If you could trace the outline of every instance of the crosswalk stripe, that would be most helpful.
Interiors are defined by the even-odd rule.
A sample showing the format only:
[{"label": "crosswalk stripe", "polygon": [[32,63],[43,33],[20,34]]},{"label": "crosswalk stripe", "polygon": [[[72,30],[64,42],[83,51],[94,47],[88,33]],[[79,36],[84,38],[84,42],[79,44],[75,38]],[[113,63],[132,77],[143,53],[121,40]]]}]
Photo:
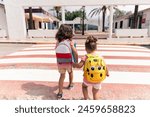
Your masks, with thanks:
[{"label": "crosswalk stripe", "polygon": [[[111,48],[109,47],[114,48],[130,48],[133,49],[131,48],[140,49],[145,49],[145,47],[139,46],[123,45],[97,45],[97,47],[106,48]],[[36,48],[37,47],[54,47],[57,45],[53,44],[35,44],[37,45],[35,45],[31,46]],[[77,44],[77,48],[79,47],[83,47],[86,45],[82,44]]]},{"label": "crosswalk stripe", "polygon": [[[4,77],[0,77],[0,80],[13,80],[36,81],[46,81],[57,82],[59,79],[59,74],[57,70],[50,70],[32,69],[7,69],[5,70],[0,70],[0,74]],[[104,83],[110,83],[133,84],[150,84],[150,77],[149,79],[150,73],[138,73],[132,72],[128,73],[124,72],[110,72],[110,77],[107,77]],[[82,77],[83,72],[78,70],[74,70],[74,82],[82,82],[83,78]],[[65,82],[68,82],[68,74],[66,74]],[[16,77],[11,77],[14,76]],[[125,74],[127,75],[124,75]]]},{"label": "crosswalk stripe", "polygon": [[[10,54],[1,58],[0,59],[0,68],[6,67],[15,65],[16,69],[5,69],[0,69],[0,74],[4,77],[0,77],[0,80],[21,80],[50,81],[54,81],[54,82],[58,81],[59,75],[57,68],[54,47],[55,49],[55,44],[37,44],[32,46],[16,52]],[[98,53],[104,57],[107,64],[111,68],[110,73],[110,77],[105,80],[104,83],[115,83],[134,84],[150,84],[150,73],[148,69],[150,69],[150,50],[144,47],[138,46],[107,45],[98,45]],[[74,72],[74,81],[77,82],[82,82],[82,77],[83,71],[80,69],[75,69]],[[84,49],[84,44],[82,45],[77,45],[78,52],[79,56],[80,57],[86,54],[85,50]],[[17,69],[18,68],[16,67],[21,68],[18,66],[29,66],[40,67],[38,70],[38,68],[32,69],[32,67],[30,69],[27,67],[28,68]],[[43,69],[44,66],[51,67],[48,69]],[[68,78],[65,80],[68,81]],[[81,78],[78,77],[81,76]],[[5,79],[2,78],[5,77]],[[13,76],[15,77],[10,77]]]},{"label": "crosswalk stripe", "polygon": [[[44,45],[39,44],[38,45],[34,45],[31,47],[25,49],[21,51],[20,51],[10,54],[8,58],[6,60],[5,58],[0,60],[1,65],[2,64],[7,63],[40,63],[56,63],[55,55],[55,51],[54,49],[50,51],[45,49],[45,47],[48,49],[47,46],[53,46],[56,44],[42,44]],[[99,54],[103,56],[112,56],[116,58],[114,59],[109,58],[105,58],[106,63],[110,65],[142,65],[149,66],[150,64],[149,59],[138,59],[138,57],[142,57],[141,56],[144,58],[148,57],[149,58],[150,56],[149,54],[142,52],[136,52],[138,53],[132,52],[125,52],[127,51],[122,52],[108,52],[110,51],[104,52],[100,52],[98,51]],[[111,45],[112,46],[117,50],[120,51],[120,49],[114,47],[126,47],[128,51],[129,50],[131,49],[135,46],[123,46],[115,45],[117,46]],[[78,51],[78,54],[81,56],[86,54],[86,52],[84,51]],[[98,46],[111,47],[108,45],[100,45]],[[130,57],[134,57],[134,59],[126,59],[130,56]],[[41,50],[35,51],[34,50],[36,46],[36,49],[40,49]],[[120,56],[122,57],[121,60],[116,57]],[[144,48],[142,47],[136,46],[136,48]],[[41,57],[43,56],[42,55],[46,56],[50,56],[48,57]],[[27,57],[23,58],[23,56],[29,56],[29,57]],[[36,57],[32,58],[34,57],[30,57],[31,55]],[[10,56],[16,56],[14,57],[10,58],[12,57]],[[85,46],[83,45],[78,45],[81,46]],[[41,55],[41,56],[37,56],[37,55]],[[147,50],[146,48],[144,51]],[[25,51],[28,50],[30,51]],[[82,48],[83,50],[83,47]],[[17,57],[18,56],[20,57]],[[22,59],[21,57],[22,56]],[[126,58],[123,58],[124,57]],[[136,58],[137,57],[137,60]]]},{"label": "crosswalk stripe", "polygon": [[[138,52],[137,53],[133,52],[97,52],[102,56],[107,56],[105,55],[109,56],[113,56],[111,55],[116,56],[121,56],[119,55],[124,56],[137,56],[150,57],[150,54],[146,53]],[[44,54],[51,55],[55,55],[55,51],[53,50],[51,51],[31,51],[25,52],[27,51],[21,51],[10,54],[11,55],[29,55]],[[84,51],[78,51],[78,54],[80,55],[84,55],[87,53]]]},{"label": "crosswalk stripe", "polygon": [[[48,55],[42,54],[35,54],[33,55],[10,55],[2,56],[0,57],[4,59],[15,58],[55,58],[56,56],[57,55],[52,55],[48,54],[50,55],[46,54]],[[137,56],[133,57],[135,56],[102,56],[106,59],[128,59],[133,60],[131,59],[136,60],[134,59],[139,60],[150,60],[150,57]],[[84,57],[81,55],[79,55],[79,58]]]},{"label": "crosswalk stripe", "polygon": [[[117,47],[119,48],[113,47],[106,47],[108,48],[104,47],[106,48],[102,47],[97,47],[97,49],[102,50],[132,50],[139,51],[137,50],[141,51],[139,50],[143,51],[147,51],[150,52],[150,50],[142,47],[143,48],[128,48],[130,47],[126,48],[128,47],[124,48],[123,47],[121,48]],[[55,49],[55,46],[41,46],[37,47],[39,46],[35,47],[33,46],[29,48],[25,48],[24,50],[30,50],[35,49],[33,50],[40,49]],[[85,47],[84,46],[80,46],[78,47],[77,48],[77,49],[84,50],[85,50]]]},{"label": "crosswalk stripe", "polygon": [[[13,63],[56,63],[56,58],[43,58],[37,57],[35,58],[21,58],[23,59],[17,58],[4,59],[0,59],[0,62],[1,64],[6,63],[12,63],[13,60]],[[119,60],[121,59],[105,59],[106,64],[117,65],[141,65],[150,66],[150,64],[149,60],[138,60],[134,59],[134,60],[123,59]],[[79,60],[80,62],[80,59]]]}]

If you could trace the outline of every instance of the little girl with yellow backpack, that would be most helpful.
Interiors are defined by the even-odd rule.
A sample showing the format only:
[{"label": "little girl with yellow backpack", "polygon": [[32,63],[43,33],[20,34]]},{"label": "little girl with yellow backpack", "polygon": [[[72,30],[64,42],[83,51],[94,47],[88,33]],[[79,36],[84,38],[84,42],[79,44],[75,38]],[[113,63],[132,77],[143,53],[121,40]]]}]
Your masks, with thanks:
[{"label": "little girl with yellow backpack", "polygon": [[91,36],[87,37],[87,39],[85,43],[85,47],[87,54],[83,57],[82,57],[80,62],[79,63],[75,63],[74,62],[73,67],[79,68],[83,67],[83,71],[84,73],[83,75],[84,79],[83,77],[82,89],[83,95],[85,100],[89,99],[88,90],[88,86],[92,86],[93,99],[95,99],[93,100],[99,99],[99,94],[98,96],[99,92],[98,94],[100,87],[101,89],[101,82],[107,77],[105,76],[109,76],[108,70],[105,63],[103,58],[99,56],[96,52],[97,48],[97,39],[95,37]]}]

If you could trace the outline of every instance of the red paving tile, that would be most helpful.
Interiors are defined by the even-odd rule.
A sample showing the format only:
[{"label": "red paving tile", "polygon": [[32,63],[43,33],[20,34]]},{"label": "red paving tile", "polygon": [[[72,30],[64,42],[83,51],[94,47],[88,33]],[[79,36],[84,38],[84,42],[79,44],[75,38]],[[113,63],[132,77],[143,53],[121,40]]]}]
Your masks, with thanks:
[{"label": "red paving tile", "polygon": [[[29,68],[33,69],[35,68],[38,69],[48,69],[57,70],[57,66],[56,63],[4,63],[0,64],[0,69],[5,69],[9,68],[12,69],[10,68],[20,69],[24,68],[31,69]],[[107,64],[109,71],[116,71],[131,72],[150,72],[150,66],[142,65],[111,65]],[[79,70],[83,70],[81,69],[76,69]]]},{"label": "red paving tile", "polygon": [[[39,58],[37,57],[42,58],[52,58],[56,59],[56,55],[48,55],[42,54],[38,54],[36,55],[12,55],[4,56],[0,57],[0,58],[4,59],[17,58]],[[102,56],[106,59],[124,59],[139,60],[150,60],[150,57],[135,56]],[[79,58],[83,57],[83,55],[79,55]]]},{"label": "red paving tile", "polygon": [[[58,89],[58,87],[57,82],[38,82],[32,81],[0,81],[0,99],[3,100],[38,100],[56,100],[56,96]],[[127,100],[125,99],[134,100],[149,100],[150,98],[150,85],[145,85],[127,84],[109,84],[105,83],[107,84],[102,84],[102,88],[100,91],[100,99],[103,100]],[[75,87],[71,90],[66,89],[68,83],[65,83],[64,86],[64,99],[69,100],[78,100],[83,99],[81,88],[81,83],[75,83]],[[90,97],[92,97],[91,91],[91,87],[90,86],[89,91]]]}]

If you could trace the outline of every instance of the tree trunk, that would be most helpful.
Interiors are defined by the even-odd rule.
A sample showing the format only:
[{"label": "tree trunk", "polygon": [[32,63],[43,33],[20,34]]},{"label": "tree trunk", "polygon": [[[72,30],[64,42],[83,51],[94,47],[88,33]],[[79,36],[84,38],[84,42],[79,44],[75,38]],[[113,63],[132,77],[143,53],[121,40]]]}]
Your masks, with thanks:
[{"label": "tree trunk", "polygon": [[134,14],[133,27],[135,30],[137,28],[138,16],[138,5],[135,5]]},{"label": "tree trunk", "polygon": [[29,29],[33,29],[33,22],[32,11],[32,7],[29,7]]},{"label": "tree trunk", "polygon": [[105,17],[106,11],[104,9],[103,14],[103,23],[102,32],[105,32]]}]

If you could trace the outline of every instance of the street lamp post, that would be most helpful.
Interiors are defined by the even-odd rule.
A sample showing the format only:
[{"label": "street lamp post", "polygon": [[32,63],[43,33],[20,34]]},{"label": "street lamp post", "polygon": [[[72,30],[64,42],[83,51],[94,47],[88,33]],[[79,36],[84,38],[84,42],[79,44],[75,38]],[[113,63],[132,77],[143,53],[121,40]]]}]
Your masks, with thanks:
[{"label": "street lamp post", "polygon": [[82,6],[82,11],[83,9],[82,14],[82,35],[84,35],[84,22],[85,16],[84,18],[85,10],[85,6]]}]

